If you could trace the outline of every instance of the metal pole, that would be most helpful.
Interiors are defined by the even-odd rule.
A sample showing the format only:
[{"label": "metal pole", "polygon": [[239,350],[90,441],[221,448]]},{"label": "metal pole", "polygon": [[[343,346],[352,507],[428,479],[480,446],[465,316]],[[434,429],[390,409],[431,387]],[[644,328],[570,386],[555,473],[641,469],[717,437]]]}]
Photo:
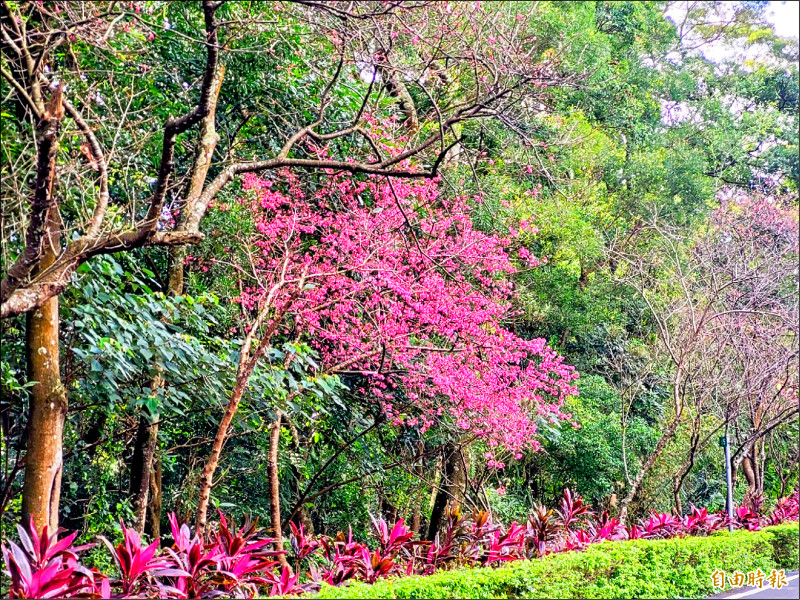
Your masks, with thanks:
[{"label": "metal pole", "polygon": [[733,510],[732,487],[732,481],[729,446],[727,436],[727,427],[726,429],[726,434],[724,438],[724,451],[726,471],[727,499],[727,512],[729,520],[729,531],[733,532]]}]

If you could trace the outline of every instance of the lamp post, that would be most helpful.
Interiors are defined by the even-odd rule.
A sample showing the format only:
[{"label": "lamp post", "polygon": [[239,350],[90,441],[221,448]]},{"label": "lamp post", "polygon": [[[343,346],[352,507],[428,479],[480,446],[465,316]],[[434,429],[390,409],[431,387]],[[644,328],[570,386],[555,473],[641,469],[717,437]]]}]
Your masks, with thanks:
[{"label": "lamp post", "polygon": [[719,442],[724,449],[726,478],[727,496],[727,501],[726,503],[729,522],[729,531],[733,532],[733,510],[732,487],[732,482],[729,447],[727,437],[727,426],[725,436],[720,437]]}]

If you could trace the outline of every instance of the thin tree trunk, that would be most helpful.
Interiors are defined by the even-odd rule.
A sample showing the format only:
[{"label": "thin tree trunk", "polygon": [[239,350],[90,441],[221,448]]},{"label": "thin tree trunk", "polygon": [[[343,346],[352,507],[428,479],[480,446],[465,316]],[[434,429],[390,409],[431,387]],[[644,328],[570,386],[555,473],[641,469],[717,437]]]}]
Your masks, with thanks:
[{"label": "thin tree trunk", "polygon": [[[266,317],[270,307],[269,298],[246,338],[242,348],[235,386],[215,436],[211,451],[201,475],[198,504],[195,523],[195,527],[198,534],[202,535],[205,529],[214,473],[218,467],[223,446],[227,438],[230,426],[246,389],[251,375],[259,359],[266,349],[267,345],[279,323],[284,313],[277,314],[259,342],[257,350],[252,357],[248,357],[254,334]],[[282,283],[275,286],[272,291],[276,293]]]},{"label": "thin tree trunk", "polygon": [[[416,534],[420,534],[423,496],[422,492],[420,490],[413,500],[412,518],[411,529]],[[422,481],[424,474],[424,459],[422,455],[424,451],[424,442],[420,441],[417,448],[417,452],[420,457],[419,461],[415,468],[419,480]]]},{"label": "thin tree trunk", "polygon": [[453,444],[449,444],[443,449],[442,470],[442,478],[437,490],[432,511],[426,538],[432,542],[443,525],[447,507],[455,501],[463,499],[463,494],[466,483],[467,475],[464,471],[464,461],[459,447]]},{"label": "thin tree trunk", "polygon": [[764,483],[766,463],[766,439],[762,439],[760,445],[758,457],[758,464],[757,479],[758,493],[763,496],[764,492]]},{"label": "thin tree trunk", "polygon": [[629,472],[627,454],[627,417],[624,397],[621,397],[620,423],[621,427],[621,443],[622,457],[623,471],[626,483],[630,485],[631,481]]},{"label": "thin tree trunk", "polygon": [[684,483],[694,464],[695,459],[700,443],[700,431],[701,423],[696,419],[690,439],[690,443],[689,454],[687,458],[678,470],[673,480],[673,492],[675,511],[677,516],[682,516],[682,504],[680,494]]},{"label": "thin tree trunk", "polygon": [[[211,490],[213,482],[213,476],[218,466],[221,454],[228,432],[252,373],[266,350],[270,341],[291,303],[287,302],[283,307],[266,326],[254,352],[250,353],[256,335],[267,320],[267,316],[273,308],[272,304],[277,294],[286,283],[284,279],[288,265],[287,257],[280,280],[272,287],[265,300],[243,343],[240,355],[235,386],[216,434],[209,457],[206,462],[201,476],[198,505],[195,522],[197,534],[202,535],[205,529]],[[301,279],[299,289],[304,281]]]},{"label": "thin tree trunk", "polygon": [[[144,409],[140,415],[140,430],[146,433],[140,441],[138,436],[132,468],[131,478],[136,524],[136,530],[140,533],[144,531],[147,515],[148,497],[153,468],[153,460],[157,444],[159,414],[150,415]],[[218,98],[225,71],[224,65],[219,65],[212,83],[208,114],[200,121],[200,138],[191,174],[190,182],[182,212],[178,218],[180,223],[184,222],[187,214],[191,211],[192,204],[201,194],[219,137],[215,129],[215,117]],[[187,251],[185,246],[175,246],[170,248],[168,270],[167,293],[174,298],[184,294],[184,262]],[[164,381],[160,374],[156,374],[151,384],[153,392],[164,385]],[[157,514],[160,520],[161,504],[159,499]],[[160,529],[160,524],[153,524],[154,529]],[[158,493],[161,494],[159,477]]]},{"label": "thin tree trunk", "polygon": [[678,516],[682,516],[682,504],[680,494],[684,477],[675,477],[673,484],[674,512]]},{"label": "thin tree trunk", "polygon": [[[26,347],[29,382],[36,382],[30,392],[28,434],[22,502],[22,512],[25,517],[32,517],[39,533],[46,524],[51,534],[57,530],[63,462],[63,431],[68,407],[67,394],[60,378],[59,330],[59,297],[54,295],[37,310],[26,315]],[[37,176],[33,204],[43,212],[42,235],[35,231],[31,222],[27,245],[35,244],[36,248],[25,248],[41,256],[38,271],[46,269],[54,263],[60,248],[60,217],[53,196],[59,133],[64,113],[61,88],[57,88],[37,129]]]},{"label": "thin tree trunk", "polygon": [[644,463],[634,479],[627,495],[620,503],[620,507],[619,520],[622,525],[626,525],[629,506],[638,491],[645,476],[650,470],[668,443],[673,437],[679,424],[680,420],[677,416],[674,421],[662,435],[657,444],[653,452]]},{"label": "thin tree trunk", "polygon": [[214,474],[218,466],[223,446],[227,437],[230,426],[247,385],[250,373],[237,376],[237,381],[216,434],[209,457],[206,462],[201,475],[198,504],[195,525],[197,533],[202,535],[205,529],[212,485]]},{"label": "thin tree trunk", "polygon": [[470,485],[470,477],[471,459],[468,446],[462,445],[459,449],[460,468],[457,472],[457,484],[460,492],[459,497],[465,500],[469,497],[471,491],[475,494],[476,506],[480,501],[480,490],[478,486],[473,490]]},{"label": "thin tree trunk", "polygon": [[150,494],[151,498],[149,503],[150,523],[150,530],[152,539],[156,540],[160,538],[160,528],[162,512],[162,464],[160,456],[154,460],[153,467],[150,474]]},{"label": "thin tree trunk", "polygon": [[[282,414],[279,411],[277,419],[271,425],[269,450],[267,463],[268,477],[270,484],[270,505],[273,536],[275,537],[274,549],[277,551],[284,551],[283,541],[280,500],[280,487],[278,463],[278,458],[280,441]],[[291,569],[284,554],[278,556],[279,563],[283,567]]]},{"label": "thin tree trunk", "polygon": [[640,469],[630,486],[628,493],[620,503],[619,522],[624,526],[626,525],[629,506],[640,488],[642,482],[659,457],[666,446],[674,436],[680,423],[683,410],[683,405],[681,393],[681,382],[682,370],[679,365],[673,378],[672,389],[672,396],[674,412],[674,419],[657,443],[656,447]]},{"label": "thin tree trunk", "polygon": [[144,409],[140,418],[135,444],[134,455],[132,460],[131,477],[131,494],[134,498],[133,506],[134,514],[134,526],[137,532],[142,533],[145,529],[152,466],[157,444],[159,414],[152,415]]},{"label": "thin tree trunk", "polygon": [[448,498],[444,489],[450,485],[454,463],[450,458],[452,454],[452,447],[449,445],[444,448],[441,464],[441,478],[436,492],[428,528],[426,539],[430,541],[434,541],[440,529]]},{"label": "thin tree trunk", "polygon": [[419,534],[421,525],[421,511],[422,497],[418,493],[418,497],[413,500],[412,516],[411,521],[411,529],[415,534]]},{"label": "thin tree trunk", "polygon": [[442,481],[443,465],[443,451],[441,448],[435,459],[433,471],[434,475],[434,479],[432,482],[431,492],[428,499],[427,506],[427,511],[432,512],[439,487]]}]

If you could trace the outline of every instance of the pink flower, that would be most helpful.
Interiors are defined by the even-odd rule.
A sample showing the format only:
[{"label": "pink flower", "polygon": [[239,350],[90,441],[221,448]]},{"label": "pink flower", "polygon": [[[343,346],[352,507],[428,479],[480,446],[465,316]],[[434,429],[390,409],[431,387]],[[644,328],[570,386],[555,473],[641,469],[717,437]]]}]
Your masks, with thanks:
[{"label": "pink flower", "polygon": [[[522,339],[504,326],[514,315],[512,278],[521,260],[528,268],[539,265],[539,259],[511,239],[519,232],[534,233],[529,220],[510,225],[511,236],[501,236],[474,229],[470,213],[483,196],[440,196],[438,181],[371,178],[356,180],[342,172],[331,172],[319,187],[310,192],[290,170],[282,170],[271,181],[251,173],[242,177],[243,195],[237,201],[253,221],[251,244],[257,261],[242,266],[256,271],[257,285],[247,284],[236,301],[249,311],[259,307],[280,277],[292,282],[307,281],[301,289],[294,283],[285,285],[271,301],[291,316],[278,329],[308,332],[306,338],[326,367],[355,359],[347,369],[363,372],[363,392],[380,404],[387,419],[397,427],[418,427],[422,433],[434,425],[453,426],[480,437],[487,444],[486,464],[499,470],[506,466],[496,455],[498,449],[520,458],[525,449],[538,450],[536,419],[569,420],[560,409],[566,399],[577,392],[573,383],[578,374],[541,339]],[[407,219],[415,230],[426,232],[410,245]],[[389,154],[397,150],[387,143]],[[412,163],[397,165],[414,169]]]}]

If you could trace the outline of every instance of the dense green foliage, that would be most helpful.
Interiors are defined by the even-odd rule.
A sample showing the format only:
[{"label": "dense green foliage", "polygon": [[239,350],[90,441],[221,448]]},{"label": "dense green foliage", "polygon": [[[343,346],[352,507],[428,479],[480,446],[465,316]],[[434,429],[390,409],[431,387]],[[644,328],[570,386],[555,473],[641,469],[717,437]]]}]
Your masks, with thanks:
[{"label": "dense green foliage", "polygon": [[[438,167],[438,200],[465,197],[474,229],[507,240],[514,267],[503,328],[526,341],[541,338],[580,373],[576,393],[561,407],[571,418],[552,421],[529,404],[536,434],[518,457],[463,428],[447,412],[428,429],[408,422],[430,411],[397,386],[398,414],[388,415],[365,368],[330,373],[316,334],[296,328],[288,315],[255,366],[233,413],[209,485],[212,522],[217,508],[238,518],[248,515],[297,522],[322,535],[349,529],[365,538],[373,516],[404,520],[424,538],[446,502],[491,511],[498,522],[525,521],[536,503],[554,506],[566,487],[615,516],[628,495],[630,522],[656,511],[686,513],[692,504],[718,510],[725,506],[725,464],[717,439],[727,430],[734,459],[734,504],[774,504],[798,485],[797,290],[770,298],[788,317],[772,335],[784,363],[762,353],[779,374],[734,398],[727,384],[771,369],[743,360],[732,375],[697,350],[679,369],[664,341],[678,339],[690,320],[682,299],[699,308],[711,295],[701,280],[680,280],[704,241],[726,239],[714,220],[733,197],[780,208],[783,226],[796,228],[798,203],[798,41],[774,34],[764,2],[492,2],[462,14],[463,35],[441,35],[457,4],[408,3],[384,12],[382,3],[354,2],[355,16],[337,12],[345,3],[227,2],[217,8],[221,78],[207,187],[232,164],[275,158],[291,136],[324,116],[323,135],[358,122],[374,139],[351,132],[330,140],[307,138],[285,152],[291,161],[322,159],[370,161],[374,148],[396,154],[425,139],[461,106],[470,106],[485,82],[462,53],[467,46],[504,77],[520,65],[508,39],[522,30],[529,52],[523,65],[544,81],[486,115],[448,125],[446,137],[412,155],[407,162],[420,171]],[[170,510],[192,522],[220,424],[241,380],[240,358],[260,308],[241,301],[252,289],[266,292],[259,229],[249,193],[235,176],[212,200],[199,228],[204,239],[180,247],[146,242],[120,251],[111,245],[67,272],[58,300],[59,389],[66,401],[56,520],[84,536],[120,536],[119,519],[132,523],[142,488],[150,494],[144,534],[164,534]],[[2,3],[0,22],[14,38],[19,14],[34,42],[57,44],[37,62],[35,79],[48,97],[58,81],[105,151],[110,199],[103,226],[111,238],[142,223],[161,176],[165,122],[191,112],[203,98],[208,51],[202,2],[93,3],[91,20],[83,2]],[[331,597],[539,597],[701,596],[709,592],[707,571],[796,564],[796,527],[710,538],[617,544],[513,566],[329,590]],[[3,278],[24,253],[37,171],[37,120],[13,81],[28,85],[25,61],[4,41],[0,63],[2,245],[0,262]],[[2,318],[0,373],[0,524],[5,532],[22,519],[35,379],[31,374],[31,312]],[[78,121],[65,116],[54,161],[60,256],[82,235],[98,201],[99,172]],[[156,236],[178,226],[204,139],[198,122],[179,134]],[[344,213],[342,195],[315,196],[344,171],[322,166],[260,172],[282,194],[300,192]],[[417,224],[429,208],[417,205],[399,239],[412,248],[428,235]],[[787,243],[776,260],[760,258],[764,267],[796,260],[797,250]],[[756,339],[750,324],[728,330],[736,341]],[[381,178],[356,171],[344,185],[355,187]],[[684,315],[665,335],[662,315]],[[362,189],[361,205],[375,207],[375,199]],[[780,387],[781,402],[762,401]],[[663,261],[671,246],[678,268]],[[24,288],[48,268],[25,276]],[[521,250],[542,260],[533,268]],[[509,37],[491,35],[499,22]],[[420,126],[411,127],[410,103]]]}]

